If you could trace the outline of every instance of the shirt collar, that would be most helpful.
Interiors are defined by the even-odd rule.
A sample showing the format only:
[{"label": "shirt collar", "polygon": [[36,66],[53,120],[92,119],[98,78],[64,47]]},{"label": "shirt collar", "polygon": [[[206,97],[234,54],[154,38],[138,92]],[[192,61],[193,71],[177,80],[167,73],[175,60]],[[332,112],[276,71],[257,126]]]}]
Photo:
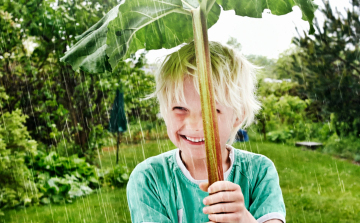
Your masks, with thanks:
[{"label": "shirt collar", "polygon": [[[180,157],[180,151],[178,148],[176,151],[176,162],[179,167],[184,175],[188,179],[192,182],[198,185],[203,182],[208,182],[208,179],[201,180],[197,180],[192,177],[189,171],[188,171]],[[233,165],[235,157],[234,153],[234,149],[232,146],[228,145],[226,145],[226,150],[227,148],[230,152],[229,155],[230,161],[231,163],[229,168],[224,174],[224,179],[226,180],[228,177],[233,167]]]}]

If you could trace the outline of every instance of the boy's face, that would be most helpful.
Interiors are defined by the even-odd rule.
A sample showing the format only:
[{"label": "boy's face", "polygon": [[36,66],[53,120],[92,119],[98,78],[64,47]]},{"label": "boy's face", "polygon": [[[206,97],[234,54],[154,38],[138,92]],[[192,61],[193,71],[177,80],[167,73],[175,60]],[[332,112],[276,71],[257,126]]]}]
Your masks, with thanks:
[{"label": "boy's face", "polygon": [[[170,139],[182,152],[182,156],[186,156],[187,158],[200,159],[206,158],[204,138],[203,123],[201,109],[200,95],[197,92],[195,88],[191,76],[184,79],[184,94],[187,105],[183,102],[177,103],[176,102],[172,103],[166,115],[165,120],[167,127],[167,132]],[[220,104],[216,103],[220,141],[222,152],[226,147],[226,143],[230,136],[231,130],[236,126],[240,124],[239,119],[235,119],[233,109],[224,106]]]}]

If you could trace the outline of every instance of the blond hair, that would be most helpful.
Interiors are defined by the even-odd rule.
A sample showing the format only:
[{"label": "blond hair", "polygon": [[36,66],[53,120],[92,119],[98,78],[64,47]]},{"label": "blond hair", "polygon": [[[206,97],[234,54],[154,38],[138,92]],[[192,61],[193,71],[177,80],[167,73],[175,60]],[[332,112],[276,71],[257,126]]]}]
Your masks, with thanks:
[{"label": "blond hair", "polygon": [[[241,124],[232,129],[228,143],[232,144],[235,139],[237,131],[241,128],[245,128],[251,125],[257,112],[260,108],[260,104],[255,95],[256,85],[256,81],[255,72],[258,68],[253,65],[243,56],[231,47],[225,46],[217,42],[209,41],[212,71],[212,75],[215,97],[216,102],[233,109],[236,117],[242,120]],[[166,117],[167,110],[174,101],[178,102],[182,101],[186,103],[185,101],[183,85],[184,79],[188,76],[192,77],[197,92],[199,93],[199,86],[196,62],[195,49],[194,42],[185,45],[175,52],[166,56],[157,73],[156,78],[156,91],[148,97],[157,97],[160,105],[160,110],[163,117]]]}]

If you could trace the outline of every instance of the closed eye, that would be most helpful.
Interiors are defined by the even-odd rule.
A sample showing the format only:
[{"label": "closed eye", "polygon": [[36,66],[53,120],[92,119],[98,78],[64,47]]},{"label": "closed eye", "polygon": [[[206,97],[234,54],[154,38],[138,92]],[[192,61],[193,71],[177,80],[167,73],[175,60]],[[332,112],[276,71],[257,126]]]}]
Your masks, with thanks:
[{"label": "closed eye", "polygon": [[[187,109],[183,107],[177,106],[172,108],[174,109],[172,110],[178,110],[176,109],[183,111],[187,111]],[[216,109],[217,113],[221,114],[219,113],[221,113],[219,109]]]},{"label": "closed eye", "polygon": [[172,110],[176,110],[187,111],[187,109],[183,107],[177,106],[172,108],[174,109]]}]

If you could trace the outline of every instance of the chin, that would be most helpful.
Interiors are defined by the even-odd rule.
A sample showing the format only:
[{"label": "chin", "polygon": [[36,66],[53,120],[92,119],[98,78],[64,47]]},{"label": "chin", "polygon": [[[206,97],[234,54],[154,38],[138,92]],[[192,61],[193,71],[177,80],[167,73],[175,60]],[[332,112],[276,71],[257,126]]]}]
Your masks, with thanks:
[{"label": "chin", "polygon": [[180,149],[182,152],[190,156],[194,159],[206,159],[206,154],[205,147],[203,148],[193,148],[185,147],[184,149],[184,147]]}]

